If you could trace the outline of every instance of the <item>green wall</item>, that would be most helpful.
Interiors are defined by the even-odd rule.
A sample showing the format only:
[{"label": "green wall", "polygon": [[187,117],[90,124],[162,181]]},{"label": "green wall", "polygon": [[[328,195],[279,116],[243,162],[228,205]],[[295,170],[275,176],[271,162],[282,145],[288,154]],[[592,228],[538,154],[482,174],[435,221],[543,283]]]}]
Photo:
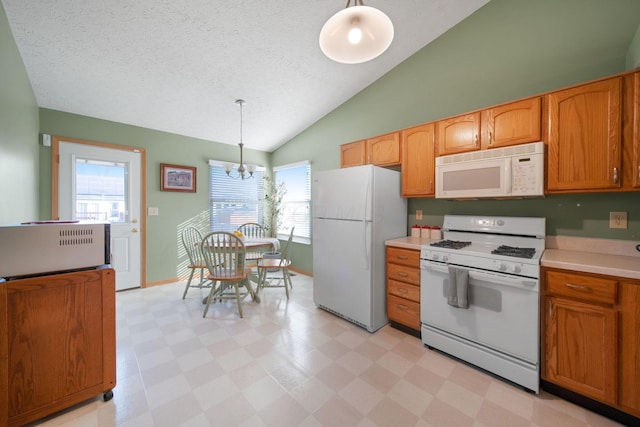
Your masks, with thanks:
[{"label": "green wall", "polygon": [[[134,126],[46,109],[40,109],[40,126],[41,132],[53,135],[142,148],[146,150],[146,207],[159,207],[159,216],[147,216],[147,282],[157,282],[174,278],[180,273],[179,266],[184,257],[179,257],[178,252],[182,253],[178,230],[186,223],[208,223],[209,190],[207,161],[211,159],[233,162],[239,160],[239,148],[234,145],[224,144],[167,133]],[[197,193],[160,192],[160,163],[195,166],[197,170]],[[50,147],[40,147],[40,163],[43,167],[40,191],[41,218],[51,218],[51,192],[50,177],[51,151]],[[270,154],[254,150],[245,150],[245,161],[270,167]]]},{"label": "green wall", "polygon": [[627,55],[626,68],[629,70],[637,68],[640,68],[640,25],[636,32],[630,47]]},{"label": "green wall", "polygon": [[12,224],[27,220],[38,219],[38,179],[39,175],[38,142],[38,107],[21,57],[12,36],[4,9],[0,5],[0,184],[0,225]]},{"label": "green wall", "polygon": [[[339,145],[348,142],[396,130],[625,71],[627,58],[640,48],[631,44],[640,24],[640,2],[635,0],[493,0],[484,7],[411,57],[276,151],[272,159],[274,166],[309,158],[312,163],[312,172],[339,167]],[[409,224],[415,223],[415,209],[423,209],[425,216],[420,224],[442,225],[444,214],[486,214],[547,217],[547,234],[636,240],[640,238],[640,193],[554,196],[533,200],[448,201],[431,199],[409,199]],[[609,230],[608,225],[609,210],[629,212],[629,228],[625,230]],[[295,265],[312,271],[311,248],[300,248],[306,257]]]}]

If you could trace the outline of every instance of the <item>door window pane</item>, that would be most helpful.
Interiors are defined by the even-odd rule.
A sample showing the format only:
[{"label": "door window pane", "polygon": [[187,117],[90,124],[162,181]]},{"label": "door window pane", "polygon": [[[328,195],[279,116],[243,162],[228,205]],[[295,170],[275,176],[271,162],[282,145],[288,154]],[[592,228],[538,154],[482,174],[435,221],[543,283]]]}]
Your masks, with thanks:
[{"label": "door window pane", "polygon": [[127,167],[125,163],[96,161],[91,159],[77,158],[75,164],[75,219],[82,220],[108,221],[114,223],[127,222],[126,187]]}]

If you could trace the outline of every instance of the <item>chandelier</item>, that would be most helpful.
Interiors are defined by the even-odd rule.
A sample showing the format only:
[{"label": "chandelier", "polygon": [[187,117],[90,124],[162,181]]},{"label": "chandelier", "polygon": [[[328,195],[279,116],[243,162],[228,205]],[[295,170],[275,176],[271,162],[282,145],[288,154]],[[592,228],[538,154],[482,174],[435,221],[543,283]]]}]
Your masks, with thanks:
[{"label": "chandelier", "polygon": [[[241,99],[237,99],[235,102],[240,106],[240,143],[238,144],[240,148],[240,162],[236,172],[237,172],[237,175],[232,175],[233,164],[229,163],[225,163],[224,168],[227,175],[232,178],[239,178],[243,180],[245,179],[252,178],[255,171],[256,167],[255,165],[244,165],[243,160],[243,147],[244,145],[242,141],[242,108],[245,103],[245,101]],[[245,176],[248,171],[249,176]]]},{"label": "chandelier", "polygon": [[373,7],[364,6],[363,0],[354,0],[354,6],[350,7],[351,0],[348,0],[346,7],[331,17],[322,27],[319,38],[320,48],[327,57],[337,62],[348,64],[362,63],[373,59],[382,54],[390,45],[394,36],[393,24],[386,14]]}]

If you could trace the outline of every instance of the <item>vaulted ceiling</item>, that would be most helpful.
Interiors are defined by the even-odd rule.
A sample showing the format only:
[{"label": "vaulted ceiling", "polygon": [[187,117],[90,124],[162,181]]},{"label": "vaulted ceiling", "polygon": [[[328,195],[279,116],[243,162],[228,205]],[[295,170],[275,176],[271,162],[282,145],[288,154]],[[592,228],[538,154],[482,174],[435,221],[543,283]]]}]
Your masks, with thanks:
[{"label": "vaulted ceiling", "polygon": [[240,114],[236,99],[246,100],[243,110],[243,140],[246,147],[269,152],[282,145],[484,5],[488,0],[371,0],[364,3],[385,12],[394,23],[395,36],[390,48],[378,58],[366,63],[351,65],[335,63],[324,56],[319,48],[318,36],[325,20],[346,6],[344,0],[306,1],[222,0],[47,0],[1,0],[36,97],[38,106],[228,144],[239,143]]}]

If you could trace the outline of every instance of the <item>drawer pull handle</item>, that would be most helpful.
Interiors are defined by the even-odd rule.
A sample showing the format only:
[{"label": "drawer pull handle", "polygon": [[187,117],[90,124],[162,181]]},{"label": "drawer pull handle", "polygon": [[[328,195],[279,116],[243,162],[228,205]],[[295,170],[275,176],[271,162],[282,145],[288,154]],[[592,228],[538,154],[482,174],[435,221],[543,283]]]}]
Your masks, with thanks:
[{"label": "drawer pull handle", "polygon": [[408,274],[404,272],[397,272],[397,275],[401,277],[408,277]]},{"label": "drawer pull handle", "polygon": [[409,292],[404,288],[397,288],[397,292],[399,293],[406,294]]},{"label": "drawer pull handle", "polygon": [[571,284],[572,283],[567,283],[566,286],[572,289],[579,290],[579,291],[592,292],[592,288],[588,286]]},{"label": "drawer pull handle", "polygon": [[397,304],[397,307],[401,310],[405,311],[409,309],[408,308],[406,305],[401,304]]},{"label": "drawer pull handle", "polygon": [[397,258],[403,260],[409,259],[408,258],[408,256],[402,255],[398,255]]}]

